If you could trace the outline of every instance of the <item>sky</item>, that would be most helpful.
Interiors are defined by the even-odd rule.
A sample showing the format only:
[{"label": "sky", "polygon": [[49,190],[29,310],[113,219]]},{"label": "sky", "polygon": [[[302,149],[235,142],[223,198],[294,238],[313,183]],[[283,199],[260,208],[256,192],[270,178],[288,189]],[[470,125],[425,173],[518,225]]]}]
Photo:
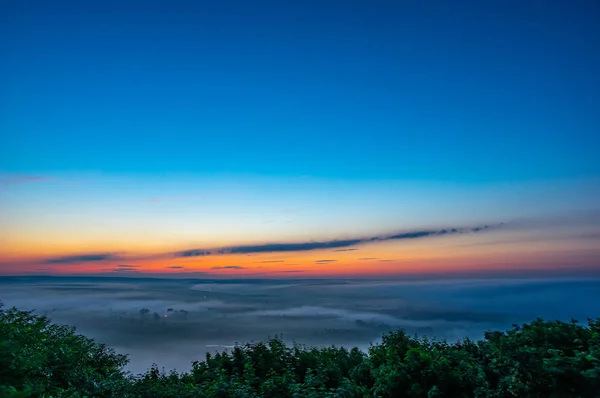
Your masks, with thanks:
[{"label": "sky", "polygon": [[600,272],[600,73],[600,7],[596,1],[426,1],[23,1],[7,0],[0,7],[0,275],[148,275],[224,277],[357,277],[487,273],[588,274]]}]

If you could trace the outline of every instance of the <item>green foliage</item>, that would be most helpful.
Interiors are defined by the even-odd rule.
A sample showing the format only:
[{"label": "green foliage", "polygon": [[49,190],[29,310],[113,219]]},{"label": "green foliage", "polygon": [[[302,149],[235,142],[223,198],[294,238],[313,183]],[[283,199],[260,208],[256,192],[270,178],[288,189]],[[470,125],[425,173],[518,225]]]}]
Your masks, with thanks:
[{"label": "green foliage", "polygon": [[188,373],[163,372],[155,364],[144,374],[134,377],[123,370],[128,358],[73,332],[73,328],[53,324],[46,318],[15,309],[0,310],[0,397],[99,397],[154,398],[231,397],[235,398],[384,397],[428,398],[443,397],[506,398],[513,397],[534,398],[551,397],[600,397],[600,320],[590,320],[586,326],[573,322],[546,322],[539,319],[503,332],[487,332],[483,341],[464,340],[453,344],[410,337],[400,330],[384,335],[380,344],[373,345],[366,354],[355,348],[287,346],[278,336],[262,342],[239,345],[230,351],[207,355],[204,361],[195,361]]},{"label": "green foliage", "polygon": [[84,396],[109,397],[119,393],[128,385],[123,369],[127,362],[126,356],[116,354],[109,348],[90,339],[75,333],[75,328],[53,324],[46,317],[34,315],[30,312],[20,311],[14,308],[6,310],[0,308],[0,397],[42,396],[47,397],[69,397]]}]

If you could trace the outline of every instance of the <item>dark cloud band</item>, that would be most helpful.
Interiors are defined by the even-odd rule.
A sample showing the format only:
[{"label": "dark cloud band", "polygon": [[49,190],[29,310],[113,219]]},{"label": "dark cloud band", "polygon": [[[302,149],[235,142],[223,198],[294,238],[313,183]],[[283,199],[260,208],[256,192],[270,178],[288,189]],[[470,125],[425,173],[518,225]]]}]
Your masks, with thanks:
[{"label": "dark cloud band", "polygon": [[183,251],[176,253],[176,256],[181,257],[188,257],[207,256],[211,254],[211,253],[212,252],[200,249],[193,249],[189,250]]},{"label": "dark cloud band", "polygon": [[118,257],[113,253],[96,253],[94,254],[89,254],[70,256],[59,257],[46,259],[43,263],[46,264],[70,264],[86,262],[99,262],[103,261],[114,260]]},{"label": "dark cloud band", "polygon": [[306,251],[319,249],[323,249],[343,247],[355,245],[361,243],[362,239],[354,239],[350,240],[331,241],[321,242],[291,243],[278,243],[259,245],[253,245],[237,246],[219,249],[217,252],[220,254],[244,254],[253,253],[276,252],[285,252]]},{"label": "dark cloud band", "polygon": [[[500,227],[503,223],[491,227],[487,225],[468,228],[458,228],[435,230],[424,230],[407,232],[388,236],[377,236],[373,237],[342,240],[336,240],[317,242],[281,243],[274,243],[258,245],[245,245],[226,247],[215,250],[214,254],[247,254],[281,252],[288,252],[309,251],[323,249],[336,249],[333,251],[352,251],[357,249],[349,247],[371,242],[398,240],[417,239],[438,236],[471,233],[476,233],[490,229]],[[175,253],[175,256],[180,257],[206,256],[212,254],[213,252],[202,249],[193,249]]]},{"label": "dark cloud band", "polygon": [[[165,256],[174,257],[192,257],[207,256],[217,254],[245,254],[250,255],[264,253],[291,252],[298,252],[325,249],[335,249],[332,251],[349,251],[358,250],[352,246],[368,243],[398,240],[419,239],[437,236],[473,233],[478,233],[483,231],[500,227],[503,223],[491,227],[487,225],[468,228],[458,228],[435,230],[424,230],[407,232],[386,236],[378,236],[352,239],[315,242],[281,243],[274,243],[258,245],[243,245],[220,248],[212,251],[203,249],[191,249],[168,254]],[[114,261],[119,259],[116,253],[92,253],[79,255],[49,258],[43,261],[43,264],[72,264],[92,262]],[[117,268],[135,268],[136,266],[121,264]],[[283,260],[273,260],[271,261],[264,261],[261,263],[278,262]]]}]

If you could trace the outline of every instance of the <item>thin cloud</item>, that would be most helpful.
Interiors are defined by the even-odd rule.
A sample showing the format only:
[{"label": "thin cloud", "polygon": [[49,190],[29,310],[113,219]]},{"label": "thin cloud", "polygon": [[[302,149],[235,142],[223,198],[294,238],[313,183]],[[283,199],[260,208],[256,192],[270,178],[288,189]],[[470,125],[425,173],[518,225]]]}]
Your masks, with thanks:
[{"label": "thin cloud", "polygon": [[[439,236],[451,234],[463,234],[471,232],[479,232],[490,229],[492,227],[486,225],[470,228],[458,228],[435,230],[429,230],[415,231],[403,233],[381,238],[373,238],[370,240],[379,240],[384,241],[391,240],[414,239],[435,236]],[[499,227],[503,225],[502,222],[495,227]]]},{"label": "thin cloud", "polygon": [[173,269],[182,269],[185,267],[181,266],[168,266],[164,268]]},{"label": "thin cloud", "polygon": [[319,260],[313,261],[316,263],[328,263],[337,262],[337,260],[331,259],[327,259],[323,260]]},{"label": "thin cloud", "polygon": [[216,266],[211,268],[211,269],[218,270],[230,269],[239,270],[246,269],[246,267],[245,267],[234,265],[230,266]]},{"label": "thin cloud", "polygon": [[180,257],[207,256],[213,254],[243,254],[250,255],[260,253],[294,252],[324,249],[336,249],[332,251],[353,251],[358,249],[350,247],[371,242],[380,242],[394,240],[408,240],[447,235],[473,233],[477,233],[494,228],[501,227],[503,223],[491,227],[487,225],[467,228],[458,228],[435,230],[423,230],[407,232],[385,236],[376,236],[365,238],[311,242],[272,243],[257,245],[243,245],[227,247],[217,249],[212,252],[204,249],[194,249],[177,252],[173,255]]},{"label": "thin cloud", "polygon": [[120,267],[116,267],[114,268],[106,268],[101,270],[104,271],[120,273],[139,273],[140,271],[134,268],[126,268]]},{"label": "thin cloud", "polygon": [[286,261],[282,260],[271,260],[267,261],[263,261],[253,262],[256,263],[260,263],[264,264],[271,263],[283,263]]},{"label": "thin cloud", "polygon": [[386,238],[375,238],[375,240],[387,240],[410,239],[414,239],[429,236],[436,233],[439,235],[445,234],[447,232],[441,232],[447,230],[442,230],[440,231],[418,231],[399,234],[390,236]]},{"label": "thin cloud", "polygon": [[0,185],[5,186],[18,185],[22,184],[38,182],[49,181],[53,180],[53,178],[49,177],[36,176],[28,175],[6,175],[0,177]]},{"label": "thin cloud", "polygon": [[237,246],[219,249],[217,252],[220,254],[243,254],[252,253],[275,252],[284,252],[307,251],[319,249],[342,247],[354,245],[361,243],[363,239],[352,239],[350,240],[346,240],[319,242],[293,243],[278,243],[259,245],[251,245]]},{"label": "thin cloud", "polygon": [[109,269],[105,269],[106,271],[115,272],[138,272],[140,271],[136,269],[140,267],[139,266],[133,265],[120,264],[113,268]]},{"label": "thin cloud", "polygon": [[183,257],[207,256],[211,254],[211,251],[209,251],[201,249],[190,249],[192,250],[188,250],[175,253],[176,256]]},{"label": "thin cloud", "polygon": [[364,258],[359,258],[358,260],[364,261],[373,260],[377,260],[380,258],[366,257]]},{"label": "thin cloud", "polygon": [[246,275],[258,276],[261,275],[269,276],[278,275],[284,273],[300,273],[307,272],[304,270],[282,270],[280,271],[272,270],[270,271],[257,272],[250,274],[243,274]]},{"label": "thin cloud", "polygon": [[360,250],[355,248],[351,248],[349,249],[338,249],[332,251],[334,252],[346,252]]},{"label": "thin cloud", "polygon": [[117,258],[114,253],[96,253],[92,254],[87,254],[81,255],[69,256],[50,258],[43,261],[44,264],[69,264],[85,262],[98,262],[110,260],[113,260]]}]

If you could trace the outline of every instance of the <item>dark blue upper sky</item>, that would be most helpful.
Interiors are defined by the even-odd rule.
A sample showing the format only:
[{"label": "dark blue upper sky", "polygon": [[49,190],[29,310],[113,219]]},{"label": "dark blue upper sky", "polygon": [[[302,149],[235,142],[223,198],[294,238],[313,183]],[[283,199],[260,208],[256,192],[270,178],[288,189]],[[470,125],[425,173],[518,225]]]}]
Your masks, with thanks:
[{"label": "dark blue upper sky", "polygon": [[167,172],[249,174],[287,176],[307,175],[346,179],[383,178],[413,180],[448,180],[460,182],[568,178],[600,175],[600,95],[600,4],[596,1],[188,1],[35,1],[13,0],[0,4],[0,113],[0,172],[21,173],[101,170],[112,173],[141,173],[157,175]]}]

